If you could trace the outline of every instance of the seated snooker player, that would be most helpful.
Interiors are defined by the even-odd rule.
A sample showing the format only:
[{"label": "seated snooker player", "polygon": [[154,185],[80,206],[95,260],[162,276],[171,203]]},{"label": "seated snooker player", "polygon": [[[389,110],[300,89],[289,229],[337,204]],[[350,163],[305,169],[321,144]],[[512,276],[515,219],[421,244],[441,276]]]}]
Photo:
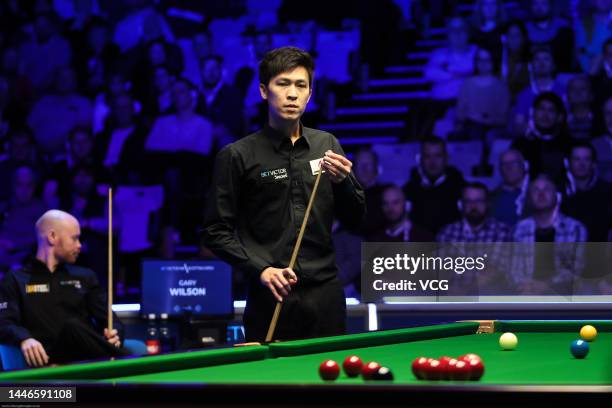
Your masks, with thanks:
[{"label": "seated snooker player", "polygon": [[[309,53],[294,47],[283,47],[267,52],[259,66],[260,95],[268,104],[268,123],[264,128],[225,147],[217,154],[210,199],[206,213],[203,232],[203,243],[219,257],[244,272],[248,283],[247,303],[244,315],[245,338],[249,342],[261,342],[265,340],[277,302],[283,302],[273,339],[284,340],[345,334],[346,309],[343,288],[338,278],[331,235],[332,223],[335,217],[348,226],[359,226],[365,213],[365,199],[363,190],[351,170],[352,164],[346,157],[338,141],[332,134],[303,126],[300,120],[311,96],[314,64]],[[288,268],[292,253],[320,167],[323,171],[294,267]]]},{"label": "seated snooker player", "polygon": [[[92,270],[73,265],[76,261],[81,249],[79,224],[76,218],[69,214],[58,210],[49,210],[35,223],[38,243],[36,257],[18,270],[8,273],[0,286],[0,342],[19,346],[29,367],[36,367],[82,360],[125,355],[118,331],[105,328],[107,317],[107,301],[106,292],[98,283],[98,279]],[[120,328],[118,320],[114,320],[115,324]]]}]

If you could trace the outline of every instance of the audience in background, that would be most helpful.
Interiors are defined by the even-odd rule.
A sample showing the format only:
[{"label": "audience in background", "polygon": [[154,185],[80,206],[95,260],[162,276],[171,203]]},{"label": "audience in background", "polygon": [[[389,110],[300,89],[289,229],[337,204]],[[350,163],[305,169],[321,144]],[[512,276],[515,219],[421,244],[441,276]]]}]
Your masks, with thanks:
[{"label": "audience in background", "polygon": [[497,68],[493,53],[489,49],[479,48],[475,55],[475,75],[468,78],[462,84],[457,100],[455,133],[471,140],[485,140],[485,136],[493,129],[500,129],[507,124],[510,105],[510,94],[505,83],[496,77]]},{"label": "audience in background", "polygon": [[510,226],[513,226],[528,213],[526,196],[529,182],[529,164],[524,158],[520,151],[513,149],[508,149],[501,154],[499,158],[499,172],[502,177],[502,183],[493,191],[491,207],[493,217],[498,220]]},{"label": "audience in background", "polygon": [[411,207],[410,216],[411,221],[419,224],[433,234],[437,234],[441,227],[459,219],[459,212],[456,204],[461,195],[461,191],[465,182],[462,174],[454,167],[448,165],[448,155],[445,142],[441,139],[433,137],[422,141],[420,152],[417,158],[417,165],[411,170],[410,179],[402,188]]},{"label": "audience in background", "polygon": [[366,199],[366,207],[369,215],[363,220],[363,224],[360,229],[360,233],[364,236],[367,236],[380,227],[383,221],[382,200],[382,194],[386,186],[380,183],[378,179],[381,166],[379,160],[378,155],[371,149],[361,149],[355,153],[353,160],[353,165],[352,169],[357,179],[364,190]]},{"label": "audience in background", "polygon": [[424,229],[409,219],[409,211],[404,192],[398,186],[392,185],[388,185],[382,189],[381,206],[383,217],[382,223],[373,231],[371,235],[366,237],[369,241],[376,242],[432,242],[434,237],[432,233]]},{"label": "audience in background", "polygon": [[[501,50],[502,42],[501,37],[506,21],[505,3],[501,0],[476,0],[474,7],[474,13],[472,17],[471,37],[473,42],[480,47],[496,51]],[[494,58],[497,60],[500,55],[495,53]]]},{"label": "audience in background", "polygon": [[576,76],[569,80],[567,86],[566,99],[568,111],[568,116],[567,120],[568,130],[572,138],[582,140],[589,140],[594,136],[595,124],[593,108],[593,96],[589,77],[585,75]]},{"label": "audience in background", "polygon": [[563,201],[561,207],[563,213],[583,223],[587,229],[589,241],[599,242],[607,241],[608,232],[612,225],[612,190],[609,184],[600,179],[597,168],[597,152],[589,142],[582,142],[573,145],[566,161],[566,170],[564,182]]},{"label": "audience in background", "polygon": [[612,184],[612,95],[605,102],[602,109],[604,118],[605,128],[603,135],[593,140],[593,148],[597,151],[598,163],[598,167],[601,178],[607,182]]},{"label": "audience in background", "polygon": [[565,107],[560,97],[551,92],[544,92],[537,96],[533,104],[533,117],[530,121],[525,135],[514,140],[512,147],[520,151],[530,165],[530,172],[532,176],[541,173],[545,173],[552,177],[559,177],[563,171],[563,160],[568,151],[571,141],[567,131]]},{"label": "audience in background", "polygon": [[[557,189],[553,180],[548,176],[542,174],[536,177],[530,184],[528,194],[533,215],[519,222],[516,226],[513,233],[513,240],[517,243],[512,257],[511,278],[520,295],[571,294],[572,286],[575,276],[579,276],[584,266],[584,246],[577,244],[587,240],[587,231],[582,223],[560,212],[561,196]],[[535,242],[550,244],[537,246],[520,244],[530,244]]]},{"label": "audience in background", "polygon": [[588,2],[590,7],[574,24],[577,57],[583,72],[590,73],[596,70],[601,49],[605,41],[612,36],[612,28],[610,24],[610,14],[612,11],[612,3],[608,0],[593,0]]},{"label": "audience in background", "polygon": [[511,94],[513,103],[519,92],[526,88],[529,84],[530,79],[528,66],[530,53],[527,32],[525,27],[521,21],[511,21],[506,27],[501,39],[502,44],[501,67],[501,76],[505,81]]}]

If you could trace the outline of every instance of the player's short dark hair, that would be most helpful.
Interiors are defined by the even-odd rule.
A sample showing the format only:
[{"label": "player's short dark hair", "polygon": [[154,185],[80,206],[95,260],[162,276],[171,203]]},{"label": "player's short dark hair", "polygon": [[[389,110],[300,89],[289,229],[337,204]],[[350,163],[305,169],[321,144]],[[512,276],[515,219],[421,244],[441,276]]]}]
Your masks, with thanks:
[{"label": "player's short dark hair", "polygon": [[271,79],[284,72],[287,72],[299,67],[304,67],[308,73],[309,81],[309,86],[311,89],[314,69],[314,61],[308,52],[296,47],[287,46],[274,49],[267,53],[259,64],[259,79],[261,83],[267,86]]},{"label": "player's short dark hair", "polygon": [[586,141],[577,141],[573,143],[570,147],[568,156],[571,157],[572,152],[573,154],[574,149],[580,148],[584,148],[588,149],[591,153],[591,157],[594,162],[597,161],[597,154],[596,150],[592,144],[590,142]]},{"label": "player's short dark hair", "polygon": [[462,190],[462,197],[464,196],[463,195],[467,189],[476,189],[480,190],[484,192],[486,197],[488,198],[489,196],[489,190],[487,186],[484,183],[480,182],[467,182],[464,186]]}]

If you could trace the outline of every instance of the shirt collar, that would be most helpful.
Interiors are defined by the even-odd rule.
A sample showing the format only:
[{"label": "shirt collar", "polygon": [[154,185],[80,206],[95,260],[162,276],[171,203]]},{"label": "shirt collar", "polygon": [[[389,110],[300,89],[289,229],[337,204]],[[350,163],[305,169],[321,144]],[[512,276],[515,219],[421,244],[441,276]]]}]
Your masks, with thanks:
[{"label": "shirt collar", "polygon": [[[277,130],[266,124],[264,128],[264,133],[266,137],[270,139],[273,146],[276,150],[280,150],[283,144],[284,143],[288,143],[290,146],[291,144],[290,138],[281,132]],[[301,121],[299,125],[301,137],[295,143],[306,143],[307,148],[310,148],[310,139],[311,135],[307,128],[304,128]],[[304,142],[299,142],[300,140],[304,140]]]},{"label": "shirt collar", "polygon": [[[51,274],[51,272],[48,268],[46,264],[39,260],[35,258],[30,260],[29,265],[28,264],[31,273],[42,274]],[[54,273],[56,274],[65,270],[66,269],[65,265],[60,263],[57,267]]]}]

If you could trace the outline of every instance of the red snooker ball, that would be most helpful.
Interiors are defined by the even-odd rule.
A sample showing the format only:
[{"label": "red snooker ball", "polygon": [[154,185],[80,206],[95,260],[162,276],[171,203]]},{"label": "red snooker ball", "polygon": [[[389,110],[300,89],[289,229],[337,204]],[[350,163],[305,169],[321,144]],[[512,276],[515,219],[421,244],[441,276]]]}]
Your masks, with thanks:
[{"label": "red snooker ball", "polygon": [[361,373],[363,364],[362,360],[356,355],[351,355],[346,358],[343,363],[343,368],[345,373],[350,377],[356,377]]},{"label": "red snooker ball", "polygon": [[478,355],[473,353],[469,353],[456,358],[459,360],[463,360],[467,362],[471,361],[472,360],[477,360],[482,362],[482,358]]},{"label": "red snooker ball", "polygon": [[370,362],[362,366],[362,371],[361,369],[362,376],[364,380],[370,380],[372,379],[375,372],[381,367],[378,363],[374,362]]},{"label": "red snooker ball", "polygon": [[462,360],[457,360],[457,362],[452,365],[452,361],[449,365],[449,378],[452,380],[456,380],[461,381],[470,379],[471,373],[470,367],[468,363]]},{"label": "red snooker ball", "polygon": [[443,368],[439,360],[431,358],[426,364],[424,370],[424,375],[425,379],[433,381],[441,380],[443,377]]},{"label": "red snooker ball", "polygon": [[319,369],[319,375],[323,380],[332,381],[337,379],[340,373],[340,368],[337,362],[333,360],[327,360],[320,364]]},{"label": "red snooker ball", "polygon": [[441,379],[444,380],[448,380],[449,378],[449,365],[451,361],[455,361],[457,360],[453,358],[448,356],[442,356],[438,359],[440,363],[439,370],[441,374]]},{"label": "red snooker ball", "polygon": [[429,360],[428,358],[424,357],[419,357],[414,360],[413,361],[411,366],[413,374],[414,374],[417,379],[424,379],[424,372],[425,366]]},{"label": "red snooker ball", "polygon": [[479,360],[473,359],[468,362],[467,363],[470,369],[470,375],[469,379],[472,380],[476,381],[480,379],[484,373],[484,364]]}]

